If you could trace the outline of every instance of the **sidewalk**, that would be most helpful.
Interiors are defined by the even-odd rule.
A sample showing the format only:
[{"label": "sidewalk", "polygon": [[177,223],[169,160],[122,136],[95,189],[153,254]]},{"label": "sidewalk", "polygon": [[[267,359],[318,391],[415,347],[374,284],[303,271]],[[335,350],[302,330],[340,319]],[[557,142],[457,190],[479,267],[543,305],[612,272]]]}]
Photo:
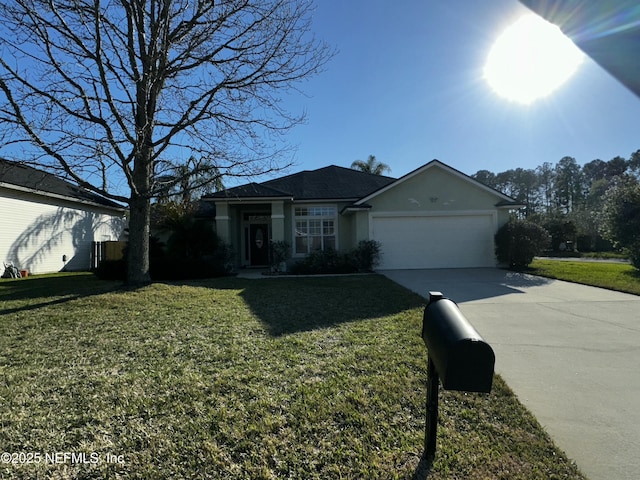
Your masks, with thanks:
[{"label": "sidewalk", "polygon": [[274,278],[273,276],[265,275],[263,274],[269,272],[269,269],[265,268],[243,268],[238,270],[237,277],[240,278],[255,279]]}]

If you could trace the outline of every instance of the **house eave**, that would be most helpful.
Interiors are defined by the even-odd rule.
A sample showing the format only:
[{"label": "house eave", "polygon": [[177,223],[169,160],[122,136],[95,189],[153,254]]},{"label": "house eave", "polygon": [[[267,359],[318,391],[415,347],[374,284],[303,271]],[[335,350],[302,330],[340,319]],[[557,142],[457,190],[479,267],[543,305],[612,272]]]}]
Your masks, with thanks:
[{"label": "house eave", "polygon": [[347,202],[351,203],[357,201],[359,197],[343,198],[324,198],[320,197],[316,198],[297,198],[290,196],[274,196],[272,197],[213,197],[201,198],[205,201],[219,203],[235,204],[258,203],[269,203],[275,201],[288,201],[296,204],[307,203],[343,203]]},{"label": "house eave", "polygon": [[289,196],[275,196],[271,197],[212,197],[202,198],[203,201],[218,203],[234,204],[259,203],[270,203],[274,201],[294,201],[293,197]]},{"label": "house eave", "polygon": [[361,211],[369,211],[372,207],[372,205],[366,204],[362,204],[358,205],[348,205],[343,208],[340,212],[341,215],[344,215],[354,213]]},{"label": "house eave", "polygon": [[317,198],[300,198],[294,199],[294,203],[319,203],[317,202],[326,203],[337,203],[354,202],[358,200],[358,197],[346,198],[325,198],[319,197]]},{"label": "house eave", "polygon": [[528,205],[522,203],[512,202],[497,202],[499,203],[495,204],[496,208],[501,209],[519,209],[524,208]]}]

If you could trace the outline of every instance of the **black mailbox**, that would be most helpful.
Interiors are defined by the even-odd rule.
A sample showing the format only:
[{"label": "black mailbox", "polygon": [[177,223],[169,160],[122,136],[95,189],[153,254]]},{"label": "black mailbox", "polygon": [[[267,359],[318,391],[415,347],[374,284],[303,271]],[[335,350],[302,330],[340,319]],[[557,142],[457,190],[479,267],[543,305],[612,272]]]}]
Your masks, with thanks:
[{"label": "black mailbox", "polygon": [[432,461],[435,455],[436,449],[438,406],[438,392],[440,379],[444,389],[472,392],[490,393],[493,379],[495,356],[492,349],[464,317],[455,303],[445,297],[439,292],[429,292],[429,302],[424,309],[422,336],[428,350],[427,387],[427,414],[425,436],[425,454],[428,461]]},{"label": "black mailbox", "polygon": [[467,320],[454,302],[446,298],[439,292],[430,292],[430,299],[424,311],[422,337],[427,347],[429,357],[434,364],[444,389],[487,393],[491,391],[494,370],[495,356],[492,349]]}]

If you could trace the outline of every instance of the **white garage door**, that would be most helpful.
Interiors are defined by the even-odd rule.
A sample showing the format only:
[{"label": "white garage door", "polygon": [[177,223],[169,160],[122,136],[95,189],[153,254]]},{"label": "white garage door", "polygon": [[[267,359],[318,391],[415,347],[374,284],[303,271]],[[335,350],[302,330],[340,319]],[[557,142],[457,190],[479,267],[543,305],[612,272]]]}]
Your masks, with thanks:
[{"label": "white garage door", "polygon": [[414,216],[372,217],[372,238],[381,243],[382,258],[378,268],[384,269],[450,268],[495,267],[494,246],[494,224],[492,215],[453,215],[451,216]]}]

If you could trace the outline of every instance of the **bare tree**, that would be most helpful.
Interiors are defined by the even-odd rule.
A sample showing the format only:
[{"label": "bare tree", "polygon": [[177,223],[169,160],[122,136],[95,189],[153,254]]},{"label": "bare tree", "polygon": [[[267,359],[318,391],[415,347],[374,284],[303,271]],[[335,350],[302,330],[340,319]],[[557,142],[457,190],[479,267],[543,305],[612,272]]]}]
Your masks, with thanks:
[{"label": "bare tree", "polygon": [[29,156],[41,166],[53,169],[88,189],[129,205],[130,221],[128,284],[136,285],[149,282],[148,251],[150,201],[163,186],[154,181],[172,174],[193,155],[205,160],[200,165],[214,166],[223,177],[257,175],[278,170],[287,165],[282,136],[303,120],[303,115],[293,115],[282,108],[281,94],[295,92],[300,81],[318,72],[333,54],[326,45],[315,40],[310,32],[311,0],[11,0],[0,4],[0,136],[5,146],[24,145],[23,156]]}]

